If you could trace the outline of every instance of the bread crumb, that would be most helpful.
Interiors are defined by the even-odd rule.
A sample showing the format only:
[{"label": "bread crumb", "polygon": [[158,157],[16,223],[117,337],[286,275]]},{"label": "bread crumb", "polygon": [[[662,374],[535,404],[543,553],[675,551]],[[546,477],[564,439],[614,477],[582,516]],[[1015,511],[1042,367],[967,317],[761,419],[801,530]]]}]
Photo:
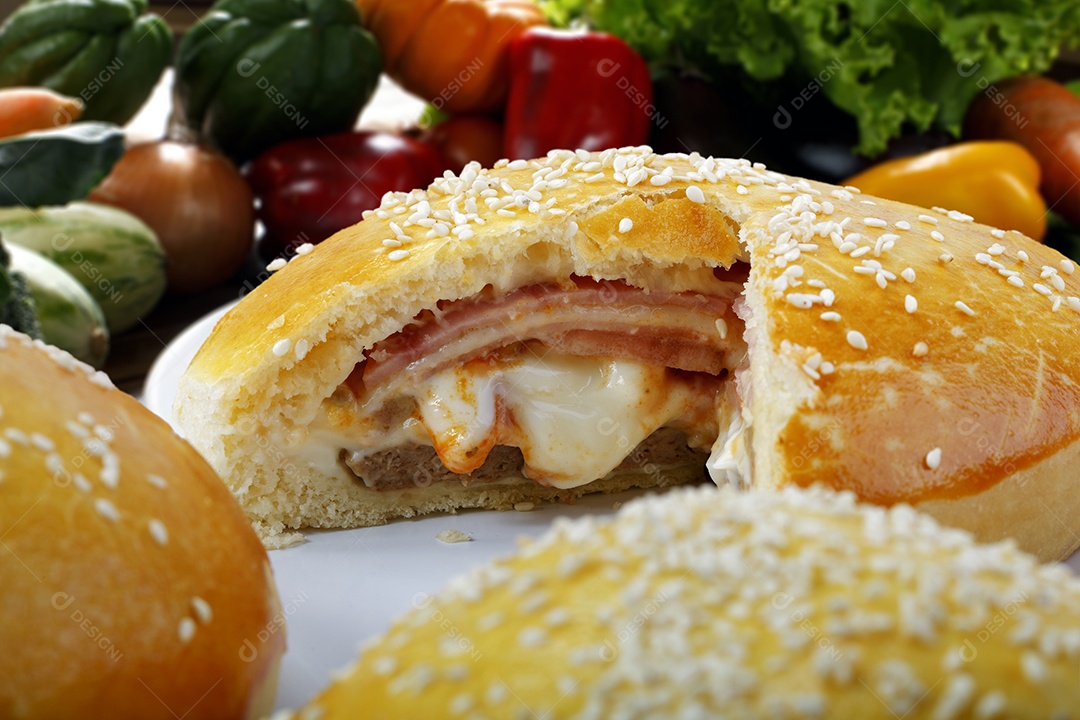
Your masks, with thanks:
[{"label": "bread crumb", "polygon": [[533,510],[535,508],[535,504],[532,502],[525,501],[527,502],[519,502],[514,504],[514,510],[521,512],[525,512]]},{"label": "bread crumb", "polygon": [[615,501],[612,506],[612,510],[616,511],[620,509],[623,505],[622,501]]},{"label": "bread crumb", "polygon": [[472,541],[472,537],[465,532],[455,529],[447,529],[435,535],[435,539],[447,544],[452,544]]}]

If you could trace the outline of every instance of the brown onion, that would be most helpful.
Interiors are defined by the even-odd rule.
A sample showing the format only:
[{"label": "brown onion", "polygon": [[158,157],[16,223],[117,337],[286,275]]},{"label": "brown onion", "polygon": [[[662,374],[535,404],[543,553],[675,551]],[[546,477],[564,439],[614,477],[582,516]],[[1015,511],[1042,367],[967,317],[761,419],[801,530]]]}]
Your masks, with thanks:
[{"label": "brown onion", "polygon": [[202,147],[166,140],[136,145],[128,149],[106,178],[89,196],[90,200],[122,208],[137,216],[156,232],[168,259],[167,280],[169,292],[184,294],[200,292],[219,284],[239,269],[249,252],[253,241],[255,217],[253,193],[244,178],[230,161],[218,153]]}]

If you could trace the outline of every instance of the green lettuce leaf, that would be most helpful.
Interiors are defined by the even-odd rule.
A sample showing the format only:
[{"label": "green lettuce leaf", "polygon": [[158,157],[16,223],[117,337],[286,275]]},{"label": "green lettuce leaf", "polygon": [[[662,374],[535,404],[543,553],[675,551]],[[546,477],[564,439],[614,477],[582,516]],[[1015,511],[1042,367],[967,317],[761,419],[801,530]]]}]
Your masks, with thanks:
[{"label": "green lettuce leaf", "polygon": [[622,37],[656,67],[690,68],[721,82],[739,80],[765,101],[787,98],[815,83],[832,103],[855,118],[860,132],[856,151],[872,156],[884,150],[888,141],[908,129],[920,132],[937,127],[958,136],[965,111],[973,98],[992,84],[1008,76],[1045,71],[1062,48],[1080,44],[1080,4],[1074,0],[869,0],[607,0],[540,0],[554,24],[581,23]]}]

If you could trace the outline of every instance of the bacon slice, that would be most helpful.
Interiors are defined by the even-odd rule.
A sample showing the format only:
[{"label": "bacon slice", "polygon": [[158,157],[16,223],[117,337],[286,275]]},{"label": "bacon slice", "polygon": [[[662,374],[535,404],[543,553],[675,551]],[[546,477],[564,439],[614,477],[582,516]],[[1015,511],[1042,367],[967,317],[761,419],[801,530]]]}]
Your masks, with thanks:
[{"label": "bacon slice", "polygon": [[563,354],[634,360],[652,365],[717,375],[738,365],[745,353],[739,322],[730,307],[742,290],[742,283],[718,281],[717,294],[647,292],[618,281],[599,282],[576,277],[572,285],[543,284],[525,287],[499,297],[478,297],[448,303],[434,312],[426,312],[401,331],[374,346],[362,368],[362,385],[372,389],[392,379],[418,381],[452,364],[459,364],[518,342],[537,341]]}]

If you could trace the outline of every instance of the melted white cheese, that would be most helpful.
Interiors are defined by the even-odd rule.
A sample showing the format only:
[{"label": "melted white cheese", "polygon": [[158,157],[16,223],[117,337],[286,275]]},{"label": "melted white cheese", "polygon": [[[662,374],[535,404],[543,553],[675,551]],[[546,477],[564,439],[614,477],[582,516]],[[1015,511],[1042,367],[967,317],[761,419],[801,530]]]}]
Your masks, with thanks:
[{"label": "melted white cheese", "polygon": [[[677,421],[700,420],[689,436],[707,445],[716,432],[712,422],[712,393],[704,394],[700,385],[674,378],[666,369],[630,361],[569,356],[550,353],[542,358],[527,354],[506,362],[474,362],[440,371],[423,381],[380,392],[380,404],[398,395],[415,397],[418,417],[408,418],[400,426],[376,428],[372,423],[356,420],[359,409],[333,415],[325,411],[313,422],[303,460],[326,470],[333,463],[341,471],[338,455],[342,447],[361,455],[383,451],[411,442],[434,446],[446,468],[464,474],[480,466],[488,450],[496,444],[520,447],[525,463],[523,473],[527,478],[558,488],[574,488],[605,476],[655,430]],[[370,400],[363,407],[368,413],[373,411]]]}]

